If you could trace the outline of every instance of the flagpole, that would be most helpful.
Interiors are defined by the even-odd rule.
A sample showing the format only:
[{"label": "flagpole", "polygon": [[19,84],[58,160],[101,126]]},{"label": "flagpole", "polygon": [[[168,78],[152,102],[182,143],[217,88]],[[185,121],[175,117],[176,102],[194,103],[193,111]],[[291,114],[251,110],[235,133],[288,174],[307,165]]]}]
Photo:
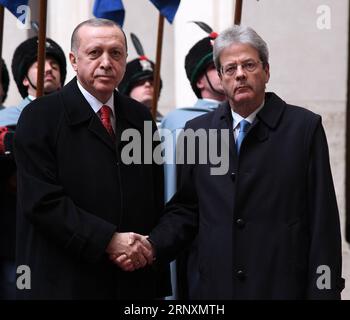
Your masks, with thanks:
[{"label": "flagpole", "polygon": [[46,41],[46,26],[47,4],[47,0],[40,0],[39,7],[39,33],[38,54],[38,58],[37,87],[37,95],[35,96],[39,97],[43,95],[44,79],[45,63],[45,59],[46,51],[45,53]]},{"label": "flagpole", "polygon": [[[4,20],[4,8],[1,4],[0,6],[0,57],[2,57],[2,52],[3,38]],[[2,77],[2,60],[0,60],[0,84],[2,81],[1,82]]]},{"label": "flagpole", "polygon": [[[350,20],[348,20],[348,39],[347,43],[348,47],[347,56],[347,90],[346,113],[346,133],[345,150],[346,156],[345,154],[346,159],[345,168],[345,188],[346,192],[345,197],[345,209],[346,214],[345,227],[345,238],[350,244],[350,50]],[[347,13],[350,14],[350,6]]]},{"label": "flagpole", "polygon": [[154,120],[156,119],[157,112],[158,100],[160,88],[160,72],[161,62],[162,46],[163,42],[164,20],[164,16],[160,14],[159,13],[158,27],[157,44],[156,61],[154,73],[154,88],[152,106],[151,112]]},{"label": "flagpole", "polygon": [[235,5],[234,22],[235,25],[240,25],[241,21],[242,11],[243,0],[236,0]]},{"label": "flagpole", "polygon": [[0,55],[2,58],[2,53],[3,37],[4,20],[4,8],[1,4],[0,6]]}]

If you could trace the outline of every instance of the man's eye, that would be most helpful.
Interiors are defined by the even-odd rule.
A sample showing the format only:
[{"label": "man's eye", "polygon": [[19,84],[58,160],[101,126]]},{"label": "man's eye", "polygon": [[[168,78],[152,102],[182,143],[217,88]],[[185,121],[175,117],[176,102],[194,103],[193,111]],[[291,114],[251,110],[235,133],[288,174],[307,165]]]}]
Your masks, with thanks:
[{"label": "man's eye", "polygon": [[232,66],[228,66],[226,69],[226,72],[229,73],[230,73],[234,72],[237,68],[238,67],[234,65],[230,65]]},{"label": "man's eye", "polygon": [[97,50],[93,50],[89,52],[89,55],[93,57],[96,57],[98,55],[98,51]]},{"label": "man's eye", "polygon": [[251,62],[246,62],[244,65],[245,68],[250,69],[254,68],[255,67],[255,63],[250,61]]},{"label": "man's eye", "polygon": [[112,52],[112,54],[113,58],[118,59],[122,56],[122,53],[120,51],[116,50]]}]

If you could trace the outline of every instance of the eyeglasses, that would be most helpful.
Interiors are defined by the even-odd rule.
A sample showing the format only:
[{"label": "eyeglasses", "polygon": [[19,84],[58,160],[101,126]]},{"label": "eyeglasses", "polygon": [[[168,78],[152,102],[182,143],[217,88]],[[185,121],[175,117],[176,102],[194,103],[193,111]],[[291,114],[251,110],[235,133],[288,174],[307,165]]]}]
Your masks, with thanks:
[{"label": "eyeglasses", "polygon": [[263,63],[260,61],[248,60],[240,64],[232,63],[221,67],[221,73],[224,75],[229,77],[235,75],[238,69],[238,66],[241,66],[242,69],[247,71],[249,72],[253,72],[257,67],[259,63]]}]

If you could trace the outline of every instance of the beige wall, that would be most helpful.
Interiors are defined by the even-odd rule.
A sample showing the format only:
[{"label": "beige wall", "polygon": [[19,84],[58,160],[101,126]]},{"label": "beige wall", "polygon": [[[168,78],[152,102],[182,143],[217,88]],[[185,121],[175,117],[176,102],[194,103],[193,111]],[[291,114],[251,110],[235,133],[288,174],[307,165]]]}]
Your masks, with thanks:
[{"label": "beige wall", "polygon": [[[319,0],[284,0],[283,4],[278,0],[267,1],[245,1],[242,22],[255,28],[268,43],[270,51],[271,78],[267,89],[273,91],[280,95],[288,102],[303,106],[322,115],[329,144],[331,162],[340,212],[343,218],[345,207],[345,122],[347,67],[348,1],[344,0],[333,1]],[[317,20],[320,16],[317,12],[317,8],[322,5],[327,5],[331,11],[331,28],[320,30],[317,25]]]},{"label": "beige wall", "polygon": [[[159,13],[149,0],[140,0],[136,1],[130,0],[123,1],[126,10],[124,26],[124,30],[127,36],[129,49],[128,61],[129,61],[137,57],[137,55],[130,39],[130,32],[135,33],[143,45],[146,55],[155,62],[156,58],[157,33]],[[165,113],[169,110],[174,107],[174,74],[175,70],[174,61],[174,28],[165,19],[164,26],[163,44],[161,68],[161,77],[163,82],[163,86],[160,97],[158,109],[161,113]]]},{"label": "beige wall", "polygon": [[[82,0],[78,1],[62,0],[58,1],[48,0],[47,23],[47,37],[49,37],[56,41],[63,49],[66,54],[67,64],[67,75],[66,82],[70,80],[75,74],[70,66],[68,59],[68,55],[70,46],[70,36],[75,26],[80,22],[92,16],[91,11],[93,0]],[[10,71],[12,58],[15,48],[23,41],[28,38],[28,34],[33,34],[33,30],[22,29],[18,28],[16,20],[14,16],[5,9],[4,39],[3,44],[3,56],[6,62],[8,68],[11,74],[11,79],[8,97],[4,105],[8,106],[17,105],[21,100],[15,83],[12,77],[12,72]],[[30,3],[37,0],[31,0],[29,3],[32,9],[32,18],[38,17],[38,12],[35,12],[35,7],[37,7],[37,3],[32,7]]]},{"label": "beige wall", "polygon": [[[343,231],[345,214],[345,134],[347,75],[348,37],[348,0],[340,0],[335,1],[327,0],[283,0],[285,1],[271,0],[267,1],[244,1],[244,12],[241,23],[249,25],[257,30],[268,43],[270,51],[271,77],[268,90],[274,91],[280,95],[288,102],[303,106],[321,115],[328,140],[331,164]],[[320,29],[319,26],[321,14],[316,10],[325,5],[330,9],[330,29]],[[350,282],[350,257],[349,246],[343,240],[344,264],[344,275]],[[350,289],[346,288],[343,294],[343,298],[350,299]]]},{"label": "beige wall", "polygon": [[191,88],[184,69],[184,60],[190,48],[198,41],[207,36],[205,32],[196,25],[189,21],[205,21],[214,31],[218,32],[233,24],[233,5],[234,1],[230,0],[223,0],[219,1],[209,0],[197,0],[185,1],[187,0],[181,2],[174,24],[175,40],[175,71],[174,78],[175,82],[174,86],[175,90],[175,106],[179,107],[190,106],[194,104],[197,99]]},{"label": "beige wall", "polygon": [[92,8],[93,0],[73,0],[75,1],[67,0],[56,1],[50,0],[48,2],[47,36],[55,40],[62,48],[66,55],[67,63],[67,72],[66,83],[70,81],[75,75],[75,73],[71,66],[69,61],[70,41],[71,35],[75,27],[81,22],[92,17]]},{"label": "beige wall", "polygon": [[10,77],[10,85],[9,89],[8,96],[4,104],[5,106],[9,106],[18,104],[21,100],[21,98],[16,85],[13,79],[12,74],[11,68],[12,56],[14,51],[19,44],[27,38],[27,30],[19,29],[17,26],[16,20],[14,16],[5,9],[4,21],[3,44],[3,49],[2,56],[4,59],[8,69]]}]

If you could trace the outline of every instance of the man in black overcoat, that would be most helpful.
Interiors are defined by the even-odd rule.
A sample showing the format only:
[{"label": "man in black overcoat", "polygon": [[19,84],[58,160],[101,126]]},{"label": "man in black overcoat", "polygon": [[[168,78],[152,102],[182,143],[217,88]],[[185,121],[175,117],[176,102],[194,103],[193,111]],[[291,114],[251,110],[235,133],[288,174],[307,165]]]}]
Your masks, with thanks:
[{"label": "man in black overcoat", "polygon": [[[158,221],[163,210],[163,167],[154,162],[128,163],[122,159],[122,151],[127,142],[121,135],[127,130],[140,134],[139,146],[142,150],[155,148],[157,144],[143,145],[146,123],[150,126],[152,134],[157,129],[147,108],[141,104],[115,91],[125,72],[127,52],[126,38],[121,28],[111,21],[102,19],[91,19],[79,24],[73,32],[70,60],[77,76],[59,92],[34,100],[22,113],[18,123],[15,140],[15,154],[18,170],[17,265],[28,266],[31,272],[30,289],[26,283],[25,274],[21,275],[22,284],[18,290],[18,297],[24,299],[151,299],[168,296],[170,287],[169,268],[167,264],[156,264],[142,268],[150,258],[143,246],[130,238],[129,230],[147,235]],[[134,263],[124,271],[108,257],[124,256]]]},{"label": "man in black overcoat", "polygon": [[[264,92],[270,76],[267,44],[251,27],[234,26],[220,33],[214,44],[214,61],[228,100],[220,105],[216,110],[188,122],[183,133],[184,143],[185,164],[179,166],[178,191],[166,206],[166,212],[158,226],[150,233],[149,238],[157,261],[171,261],[197,234],[198,242],[199,299],[339,299],[345,283],[341,276],[342,264],[341,239],[338,210],[331,172],[327,142],[320,116],[306,109],[288,104],[275,94]],[[207,140],[190,144],[190,131],[186,134],[187,129],[207,131]],[[222,171],[215,161],[204,161],[204,155],[213,160],[213,152],[209,148],[215,144],[219,146],[217,154],[228,160],[221,163]],[[189,153],[196,155],[196,161],[190,162]]]}]

